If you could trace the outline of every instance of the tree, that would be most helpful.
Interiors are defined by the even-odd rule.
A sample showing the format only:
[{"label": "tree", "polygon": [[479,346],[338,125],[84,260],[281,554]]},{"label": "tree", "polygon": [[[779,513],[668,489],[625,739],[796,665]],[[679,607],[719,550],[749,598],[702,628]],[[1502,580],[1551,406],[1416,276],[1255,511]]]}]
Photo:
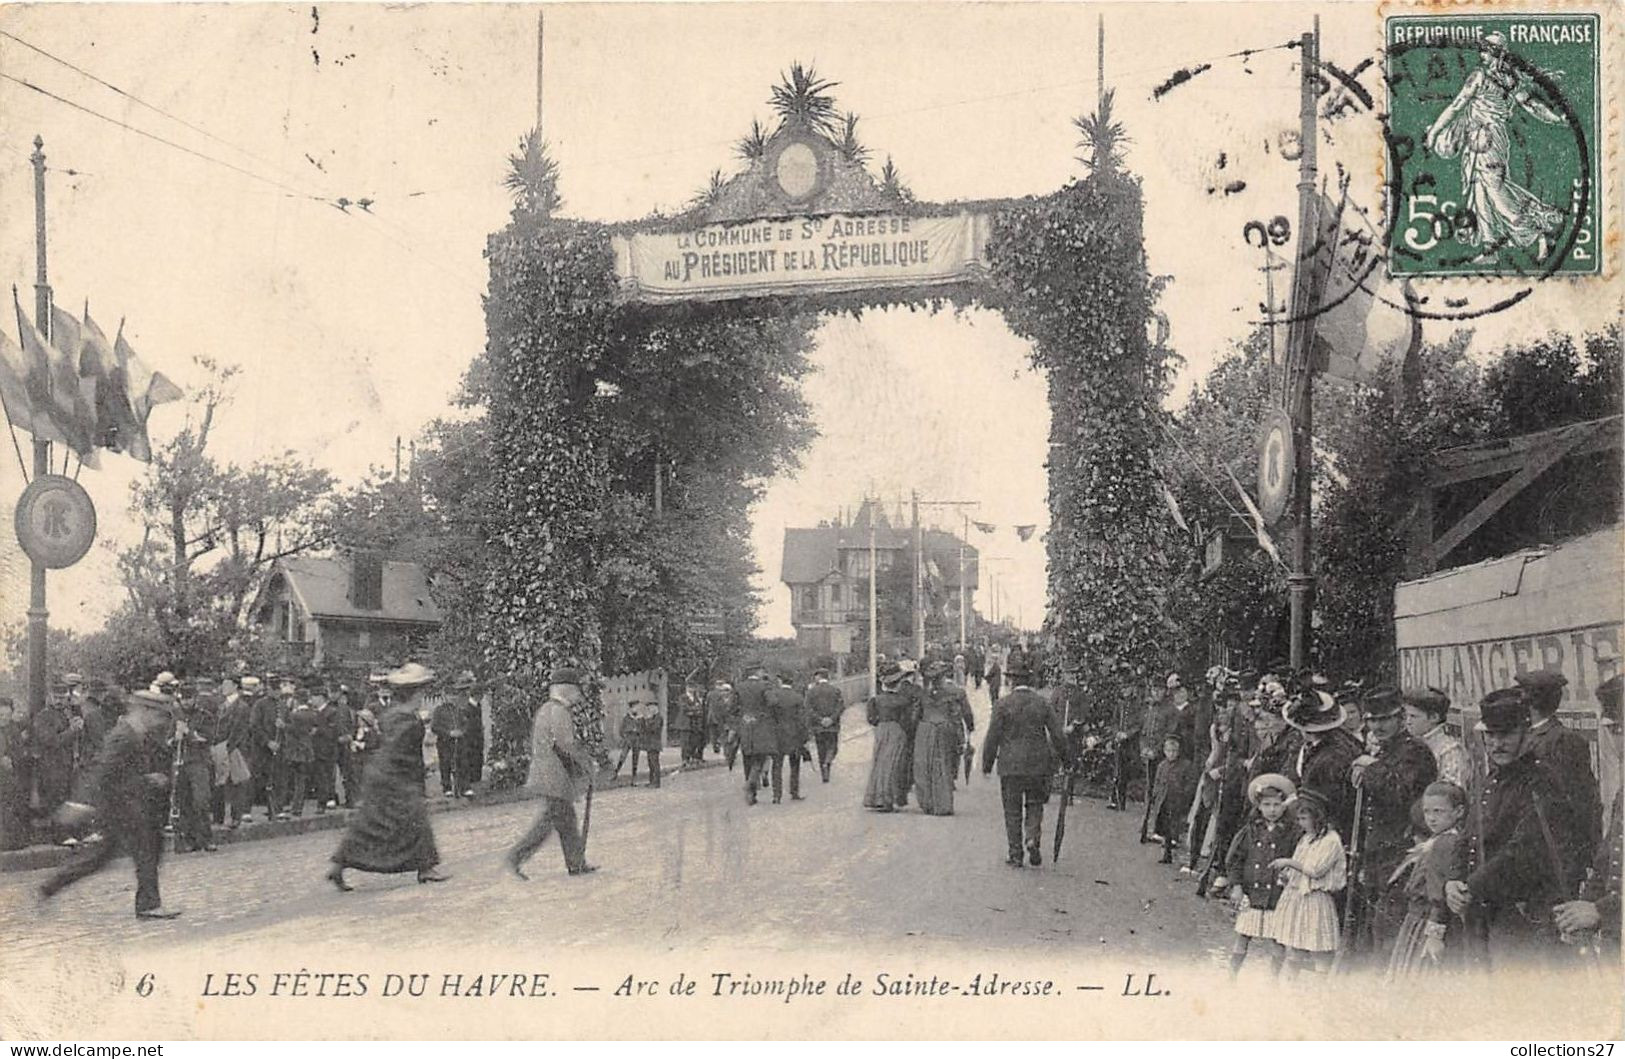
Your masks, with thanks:
[{"label": "tree", "polygon": [[121,552],[118,565],[131,614],[150,620],[156,628],[165,666],[179,673],[215,673],[227,663],[228,644],[244,632],[247,608],[274,560],[308,550],[326,541],[320,509],[332,485],[331,476],[287,454],[244,467],[219,464],[207,451],[216,417],[230,401],[230,384],[237,371],[202,360],[208,381],[194,392],[183,427],[166,443],[157,448],[143,478],[133,484],[130,510],[142,528],[141,542]]},{"label": "tree", "polygon": [[541,131],[538,127],[530,130],[521,137],[517,153],[511,154],[508,159],[508,168],[503,183],[514,199],[514,217],[535,220],[545,218],[552,215],[562,207],[562,199],[558,191],[559,172],[557,164],[550,157],[546,143],[541,137]]},{"label": "tree", "polygon": [[781,128],[786,125],[799,125],[830,138],[835,139],[837,123],[835,100],[829,92],[840,83],[818,78],[814,67],[796,62],[781,77],[781,83],[772,88],[769,103],[780,118]]}]

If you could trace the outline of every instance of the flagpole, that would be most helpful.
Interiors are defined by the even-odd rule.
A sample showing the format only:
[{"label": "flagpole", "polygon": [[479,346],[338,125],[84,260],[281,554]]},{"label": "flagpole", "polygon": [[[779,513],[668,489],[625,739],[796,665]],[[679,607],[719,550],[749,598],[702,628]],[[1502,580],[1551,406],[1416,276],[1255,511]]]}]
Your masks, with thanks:
[{"label": "flagpole", "polygon": [[[47,684],[47,600],[46,567],[37,559],[31,559],[31,584],[30,605],[27,613],[29,682],[28,695],[31,716],[38,717],[45,707]],[[36,240],[36,318],[45,328],[50,329],[51,290],[48,281],[46,214],[45,156],[43,152],[43,137],[36,135],[31,159],[34,170]],[[37,427],[33,432],[33,462],[35,481],[50,473],[51,452],[49,442],[41,440]]]},{"label": "flagpole", "polygon": [[869,670],[869,694],[872,699],[877,694],[878,632],[877,582],[878,574],[876,536],[876,526],[878,506],[875,501],[868,501],[869,543],[869,584],[868,588],[869,628],[868,666]]}]

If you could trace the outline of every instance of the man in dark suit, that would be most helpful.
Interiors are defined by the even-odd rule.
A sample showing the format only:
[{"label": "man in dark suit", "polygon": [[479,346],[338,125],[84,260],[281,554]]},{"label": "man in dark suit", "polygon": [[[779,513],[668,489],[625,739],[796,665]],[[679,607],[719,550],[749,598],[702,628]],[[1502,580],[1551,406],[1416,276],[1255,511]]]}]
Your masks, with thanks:
[{"label": "man in dark suit", "polygon": [[747,804],[755,806],[764,772],[770,759],[778,754],[779,736],[776,720],[768,704],[768,685],[765,668],[758,664],[749,667],[746,679],[742,680],[737,690],[737,727],[740,749],[744,756]]},{"label": "man in dark suit", "polygon": [[337,807],[336,787],[341,745],[348,745],[350,732],[335,703],[335,697],[325,684],[315,684],[309,693],[310,703],[315,715],[312,736],[312,758],[313,784],[316,802],[316,814],[323,815],[328,809]]},{"label": "man in dark suit", "polygon": [[244,676],[240,684],[240,693],[249,704],[251,749],[250,756],[254,803],[266,806],[267,820],[275,819],[281,799],[279,751],[282,744],[281,731],[286,724],[280,697],[270,693],[259,677]]},{"label": "man in dark suit", "polygon": [[[32,717],[31,741],[35,751],[34,772],[41,816],[50,820],[73,791],[77,769],[81,763],[80,748],[83,740],[84,720],[67,709],[69,687],[60,683],[54,685],[43,708]],[[54,837],[65,844],[77,844],[69,828],[53,823]]]},{"label": "man in dark suit", "polygon": [[1357,878],[1351,881],[1357,897],[1349,912],[1358,916],[1356,943],[1386,966],[1406,913],[1408,901],[1404,884],[1392,884],[1391,878],[1412,846],[1412,810],[1429,784],[1437,778],[1437,763],[1431,750],[1404,728],[1403,700],[1396,687],[1379,687],[1364,694],[1362,704],[1367,727],[1377,752],[1357,757],[1351,767],[1352,782],[1361,793],[1361,859]]},{"label": "man in dark suit", "polygon": [[[295,690],[288,698],[286,724],[282,734],[286,744],[282,747],[282,789],[284,793],[279,818],[288,819],[291,805],[293,816],[303,817],[310,784],[314,755],[314,738],[317,720],[315,711],[310,705],[307,692]],[[295,686],[289,683],[284,685],[292,690]]]},{"label": "man in dark suit", "polygon": [[734,689],[725,678],[718,676],[705,697],[706,722],[709,729],[713,751],[723,754],[728,770],[733,771],[739,751],[739,743],[737,727],[738,713],[738,698]]},{"label": "man in dark suit", "polygon": [[1012,867],[1023,867],[1023,847],[1032,866],[1042,864],[1041,841],[1044,806],[1049,797],[1051,777],[1066,753],[1062,725],[1049,704],[1027,683],[1030,678],[1023,661],[1013,654],[1006,671],[1014,687],[994,707],[982,752],[982,772],[988,776],[997,765],[1008,848],[1007,863]]},{"label": "man in dark suit", "polygon": [[804,696],[793,687],[794,674],[787,669],[780,672],[778,686],[768,690],[768,702],[779,733],[779,745],[772,764],[772,781],[775,803],[780,803],[783,786],[782,769],[787,758],[789,763],[789,787],[791,800],[802,800],[800,789],[800,767],[804,758],[808,756],[806,748],[809,732],[804,706]]},{"label": "man in dark suit", "polygon": [[[67,886],[104,868],[121,850],[129,852],[136,864],[135,915],[144,919],[172,919],[179,913],[163,908],[159,887],[159,868],[163,844],[163,828],[167,818],[172,750],[170,743],[173,728],[168,697],[150,688],[133,693],[129,709],[109,733],[96,769],[93,785],[97,793],[104,838],[87,852],[67,862],[40,887],[40,897],[48,899]],[[68,803],[69,814],[83,820],[94,811],[85,803]]]},{"label": "man in dark suit", "polygon": [[1477,729],[1483,736],[1490,771],[1470,797],[1467,821],[1444,892],[1450,911],[1465,918],[1468,957],[1492,970],[1520,970],[1532,963],[1559,963],[1563,951],[1553,909],[1574,897],[1584,863],[1577,855],[1581,837],[1576,817],[1550,767],[1536,758],[1530,730],[1530,713],[1523,689],[1515,687],[1494,691],[1482,701]]},{"label": "man in dark suit", "polygon": [[210,810],[213,783],[212,746],[218,724],[217,708],[212,681],[204,679],[190,686],[177,685],[181,697],[175,735],[181,745],[174,797],[178,818],[177,852],[214,851],[217,847],[213,839]]},{"label": "man in dark suit", "polygon": [[845,705],[841,690],[829,680],[828,669],[819,668],[814,675],[814,681],[807,689],[805,699],[805,712],[814,737],[822,783],[830,782],[832,764],[838,752],[840,737],[840,722]]},{"label": "man in dark suit", "polygon": [[1549,768],[1561,794],[1571,806],[1582,843],[1578,851],[1582,863],[1590,863],[1601,835],[1602,808],[1598,781],[1592,770],[1589,746],[1585,738],[1567,726],[1556,716],[1568,682],[1558,669],[1544,669],[1517,675],[1514,682],[1524,691],[1531,718],[1529,737],[1533,755]]}]

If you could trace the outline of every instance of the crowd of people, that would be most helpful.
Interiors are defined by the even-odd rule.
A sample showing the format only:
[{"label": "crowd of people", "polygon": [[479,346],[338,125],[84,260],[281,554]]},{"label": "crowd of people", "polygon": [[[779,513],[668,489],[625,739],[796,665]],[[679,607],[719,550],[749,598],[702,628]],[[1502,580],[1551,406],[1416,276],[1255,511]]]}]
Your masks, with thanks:
[{"label": "crowd of people", "polygon": [[[172,775],[170,816],[179,852],[214,850],[219,829],[233,830],[257,821],[285,820],[357,805],[366,764],[383,743],[380,719],[390,708],[394,692],[382,671],[353,683],[334,677],[239,673],[184,682],[165,671],[147,688],[172,706],[176,721],[171,760],[163,771]],[[132,694],[68,673],[51,684],[44,707],[31,716],[11,700],[0,699],[0,847],[14,850],[41,840],[71,846],[100,837],[69,824],[60,812],[65,803],[95,801],[96,763]],[[483,713],[472,673],[458,675],[430,715],[443,797],[472,796],[481,780],[484,756]]]},{"label": "crowd of people", "polygon": [[1164,694],[1100,745],[1116,754],[1111,806],[1125,808],[1131,775],[1142,777],[1147,795],[1139,839],[1160,845],[1161,861],[1195,877],[1197,892],[1231,901],[1235,908],[1234,972],[1251,957],[1267,957],[1272,970],[1329,972],[1335,964],[1403,978],[1468,966],[1570,961],[1583,954],[1620,953],[1620,677],[1595,688],[1599,719],[1596,767],[1587,739],[1556,716],[1568,682],[1558,670],[1528,671],[1476,703],[1472,752],[1448,725],[1452,702],[1437,689],[1339,688],[1308,672],[1289,679],[1282,666],[1258,677],[1214,668],[1202,693],[1192,696],[1176,673],[1168,678]]},{"label": "crowd of people", "polygon": [[[826,668],[817,668],[810,683],[798,690],[794,669],[783,668],[771,676],[768,667],[759,661],[747,664],[737,686],[721,675],[703,695],[698,687],[688,688],[683,712],[692,714],[691,730],[708,734],[713,751],[721,754],[730,772],[742,761],[745,778],[744,788],[747,805],[757,805],[760,790],[771,786],[773,803],[783,801],[786,772],[791,800],[802,800],[801,765],[816,762],[822,783],[830,782],[833,764],[839,750],[841,717],[846,707],[846,699]],[[702,764],[705,739],[692,736],[684,742],[685,766]]]}]

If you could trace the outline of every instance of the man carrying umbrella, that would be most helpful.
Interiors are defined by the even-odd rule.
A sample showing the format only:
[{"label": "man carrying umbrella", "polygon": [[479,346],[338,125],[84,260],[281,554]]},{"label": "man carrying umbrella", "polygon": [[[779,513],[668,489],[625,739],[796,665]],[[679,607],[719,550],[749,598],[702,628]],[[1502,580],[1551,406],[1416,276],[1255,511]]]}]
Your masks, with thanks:
[{"label": "man carrying umbrella", "polygon": [[533,722],[530,771],[527,786],[541,793],[546,802],[541,812],[506,857],[508,868],[518,877],[525,880],[524,866],[554,830],[558,830],[564,861],[570,875],[582,875],[598,870],[585,859],[586,838],[576,819],[575,801],[586,794],[590,813],[593,757],[577,738],[571,708],[583,700],[583,673],[573,668],[561,667],[550,673],[548,698],[537,711]]},{"label": "man carrying umbrella", "polygon": [[985,776],[998,769],[1008,850],[1007,864],[1012,867],[1023,867],[1023,847],[1032,866],[1042,865],[1041,838],[1044,806],[1047,801],[1057,758],[1064,760],[1066,751],[1061,725],[1048,703],[1030,687],[1025,655],[1012,654],[1005,670],[1013,689],[994,706],[982,753],[982,771]]}]

